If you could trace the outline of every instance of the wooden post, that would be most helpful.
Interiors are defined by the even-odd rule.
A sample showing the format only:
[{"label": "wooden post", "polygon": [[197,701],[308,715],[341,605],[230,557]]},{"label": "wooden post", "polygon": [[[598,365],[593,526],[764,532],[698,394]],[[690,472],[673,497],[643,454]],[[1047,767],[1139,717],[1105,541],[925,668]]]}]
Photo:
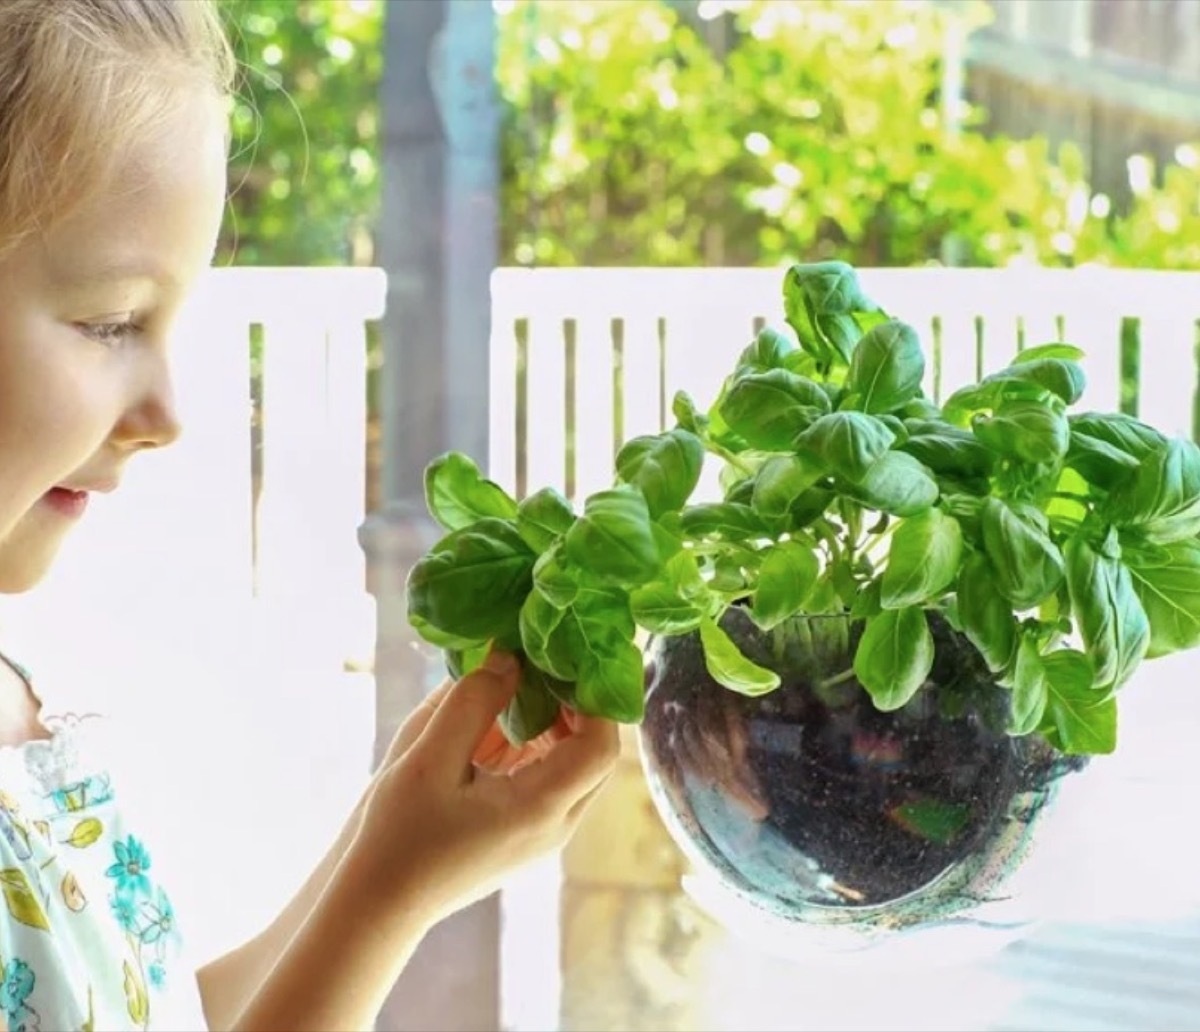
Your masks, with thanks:
[{"label": "wooden post", "polygon": [[[487,457],[488,396],[489,282],[497,251],[498,116],[494,84],[494,18],[491,4],[474,0],[410,0],[386,5],[385,68],[381,101],[383,121],[383,213],[379,237],[379,258],[389,277],[388,306],[383,323],[383,507],[368,519],[361,534],[377,605],[375,763],[380,759],[399,724],[445,672],[435,651],[419,647],[407,623],[403,588],[408,570],[439,533],[423,507],[423,471],[429,460],[447,449],[462,450],[483,464]],[[378,1019],[379,1030],[471,1030],[499,1028],[499,904],[491,897],[436,928],[417,952]]]}]

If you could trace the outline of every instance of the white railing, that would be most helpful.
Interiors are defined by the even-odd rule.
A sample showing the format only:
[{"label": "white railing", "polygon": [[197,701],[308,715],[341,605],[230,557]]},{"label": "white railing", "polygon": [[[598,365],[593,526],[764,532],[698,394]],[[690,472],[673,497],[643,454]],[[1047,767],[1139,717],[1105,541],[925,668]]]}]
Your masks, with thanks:
[{"label": "white railing", "polygon": [[[689,390],[702,404],[712,399],[738,351],[750,341],[760,320],[783,327],[781,269],[505,269],[493,274],[489,465],[492,476],[513,490],[551,485],[576,498],[611,482],[615,440],[660,429],[670,421],[670,400],[677,389]],[[1065,339],[1085,349],[1088,386],[1080,405],[1107,410],[1120,405],[1122,340],[1141,342],[1136,389],[1138,416],[1170,433],[1191,434],[1197,385],[1197,321],[1200,317],[1200,275],[1127,270],[969,269],[860,269],[864,290],[890,313],[916,326],[933,360],[927,366],[926,388],[936,399],[977,376],[1005,365],[1018,347]]]}]

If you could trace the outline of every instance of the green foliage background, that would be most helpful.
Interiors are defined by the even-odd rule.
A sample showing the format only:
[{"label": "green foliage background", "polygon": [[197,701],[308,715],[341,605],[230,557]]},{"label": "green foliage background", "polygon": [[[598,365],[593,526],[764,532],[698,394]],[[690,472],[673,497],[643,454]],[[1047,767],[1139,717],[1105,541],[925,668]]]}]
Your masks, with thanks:
[{"label": "green foliage background", "polygon": [[[1200,150],[1185,147],[1161,174],[1136,156],[1131,166],[1132,205],[1120,212],[1090,188],[1081,151],[1069,144],[1053,153],[1043,137],[1019,140],[985,135],[983,110],[945,111],[940,92],[946,33],[983,25],[984,7],[949,12],[918,0],[710,0],[699,8],[720,22],[702,22],[689,0],[504,0],[496,4],[498,81],[502,104],[502,264],[579,265],[767,265],[835,256],[861,266],[918,264],[951,256],[962,264],[997,265],[1019,258],[1058,266],[1088,261],[1165,268],[1200,268]],[[223,0],[238,55],[246,69],[235,113],[234,190],[221,256],[245,264],[369,264],[379,205],[379,90],[385,5],[377,0]]]}]

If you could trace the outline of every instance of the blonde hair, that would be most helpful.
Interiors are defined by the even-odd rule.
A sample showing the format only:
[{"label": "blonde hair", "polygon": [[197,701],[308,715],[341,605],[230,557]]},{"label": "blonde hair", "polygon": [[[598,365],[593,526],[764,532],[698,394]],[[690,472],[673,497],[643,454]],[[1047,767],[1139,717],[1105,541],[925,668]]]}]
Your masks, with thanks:
[{"label": "blonde hair", "polygon": [[182,89],[208,87],[227,97],[232,89],[236,65],[213,0],[0,0],[0,256],[34,232],[60,218],[106,183],[120,157],[175,109]]}]

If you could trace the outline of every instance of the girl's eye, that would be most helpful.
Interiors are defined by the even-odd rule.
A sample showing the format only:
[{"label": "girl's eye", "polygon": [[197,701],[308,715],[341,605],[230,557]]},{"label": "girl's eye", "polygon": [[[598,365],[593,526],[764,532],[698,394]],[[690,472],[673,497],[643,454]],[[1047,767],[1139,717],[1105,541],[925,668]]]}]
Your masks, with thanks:
[{"label": "girl's eye", "polygon": [[78,324],[79,331],[88,338],[106,346],[118,346],[122,344],[130,337],[139,332],[139,327],[131,321],[95,323],[86,323]]}]

